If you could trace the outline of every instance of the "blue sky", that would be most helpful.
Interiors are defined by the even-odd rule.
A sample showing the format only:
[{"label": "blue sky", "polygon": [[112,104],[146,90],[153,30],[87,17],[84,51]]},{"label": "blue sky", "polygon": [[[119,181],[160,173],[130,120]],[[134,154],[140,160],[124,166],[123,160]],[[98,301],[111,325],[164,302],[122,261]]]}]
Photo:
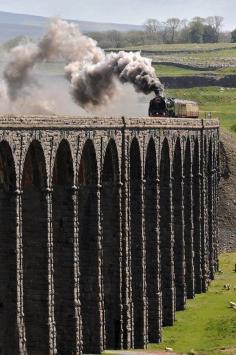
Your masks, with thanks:
[{"label": "blue sky", "polygon": [[182,18],[190,18],[196,16],[200,16],[205,17],[213,15],[222,15],[225,19],[225,29],[231,30],[236,28],[236,22],[235,18],[236,10],[236,0],[119,0],[121,1],[113,0],[0,0],[0,11],[7,11],[11,12],[32,14],[52,17],[53,16],[59,16],[70,19],[87,20],[102,22],[111,22],[137,24],[143,24],[147,18],[156,18],[160,20],[165,20],[166,18],[176,16]]}]

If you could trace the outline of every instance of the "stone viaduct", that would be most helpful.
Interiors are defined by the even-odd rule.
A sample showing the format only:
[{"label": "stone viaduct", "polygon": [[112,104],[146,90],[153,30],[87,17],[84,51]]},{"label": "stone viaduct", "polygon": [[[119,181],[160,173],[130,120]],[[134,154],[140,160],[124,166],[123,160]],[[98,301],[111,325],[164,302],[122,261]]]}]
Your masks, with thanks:
[{"label": "stone viaduct", "polygon": [[87,119],[72,117],[29,117],[1,116],[0,121],[0,355],[30,355],[99,353],[105,349],[134,348],[145,348],[148,342],[161,342],[161,327],[174,324],[176,311],[185,309],[186,298],[193,298],[195,294],[207,291],[208,285],[217,268],[217,192],[219,157],[219,125],[217,120],[150,118],[91,118]]}]

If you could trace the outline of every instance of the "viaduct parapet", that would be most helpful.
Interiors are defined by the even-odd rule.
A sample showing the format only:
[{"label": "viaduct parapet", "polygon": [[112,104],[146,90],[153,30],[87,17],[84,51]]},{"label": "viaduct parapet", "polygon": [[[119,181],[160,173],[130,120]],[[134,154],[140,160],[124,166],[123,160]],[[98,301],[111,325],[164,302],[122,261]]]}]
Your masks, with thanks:
[{"label": "viaduct parapet", "polygon": [[217,269],[217,193],[219,158],[219,124],[217,120],[151,118],[115,118],[39,117],[0,116],[0,353],[11,355],[30,355],[99,353],[106,349],[145,348],[148,342],[157,343],[162,340],[161,327],[174,324],[176,311],[184,310],[187,298],[194,298],[195,294],[207,291],[209,283]]}]

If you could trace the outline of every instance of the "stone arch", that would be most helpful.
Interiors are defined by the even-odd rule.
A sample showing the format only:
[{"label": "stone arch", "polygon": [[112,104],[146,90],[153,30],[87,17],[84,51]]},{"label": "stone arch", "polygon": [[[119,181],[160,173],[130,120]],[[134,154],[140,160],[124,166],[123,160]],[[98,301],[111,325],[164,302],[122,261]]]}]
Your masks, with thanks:
[{"label": "stone arch", "polygon": [[133,333],[134,347],[139,348],[144,346],[145,326],[144,283],[144,258],[143,227],[142,204],[142,171],[140,151],[139,143],[137,138],[133,138],[130,148],[130,222],[131,244],[131,282],[132,292],[133,314]]},{"label": "stone arch", "polygon": [[102,229],[103,270],[103,288],[104,298],[105,320],[105,329],[106,349],[117,349],[121,348],[121,267],[120,263],[121,257],[121,241],[120,206],[120,188],[119,184],[120,178],[118,155],[116,145],[113,139],[111,139],[107,146],[104,159],[101,183],[102,184],[101,197]]},{"label": "stone arch", "polygon": [[97,160],[94,145],[92,140],[88,139],[84,145],[80,161],[78,176],[79,196],[78,214],[79,218],[79,252],[80,284],[81,317],[82,321],[82,331],[83,353],[100,353],[101,350],[100,345],[100,302],[99,295],[101,278],[99,268],[99,232],[99,221],[98,182]]},{"label": "stone arch", "polygon": [[66,140],[62,140],[57,150],[54,164],[52,184],[53,189],[52,202],[52,219],[53,233],[54,281],[54,309],[56,324],[57,346],[57,350],[60,355],[68,352],[72,354],[76,352],[76,327],[74,303],[74,227],[73,190],[72,190],[74,179],[73,162],[69,144]]},{"label": "stone arch", "polygon": [[160,309],[161,305],[160,294],[160,258],[158,225],[159,221],[158,196],[159,192],[157,186],[157,154],[154,140],[151,138],[148,144],[145,165],[145,182],[146,180],[144,199],[145,232],[146,252],[146,291],[147,297],[148,341],[152,343],[160,342],[161,334],[161,314]]},{"label": "stone arch", "polygon": [[182,151],[181,147],[180,138],[178,137],[175,143],[172,172],[173,181],[172,184],[173,194],[172,192],[173,200],[173,218],[174,246],[174,261],[175,277],[176,299],[176,309],[177,311],[185,309],[186,296],[185,279],[185,257],[184,228],[183,199],[183,178],[182,155]]},{"label": "stone arch", "polygon": [[192,145],[188,137],[185,148],[184,165],[184,224],[185,228],[184,229],[185,256],[186,274],[185,279],[186,277],[186,286],[187,298],[193,298],[195,293],[194,282],[194,255],[193,248],[194,250],[193,241],[193,194],[192,187],[193,181],[192,172],[193,174],[192,167],[192,155],[191,148],[192,150]]},{"label": "stone arch", "polygon": [[47,205],[45,193],[47,179],[44,153],[39,142],[35,140],[29,146],[25,159],[23,168],[22,187],[23,191],[22,202],[22,230],[23,252],[23,268],[24,278],[23,280],[24,294],[23,298],[24,308],[26,336],[27,341],[26,345],[28,353],[40,353],[49,354],[49,348],[48,310],[48,266],[47,235]]},{"label": "stone arch", "polygon": [[11,149],[9,145],[6,141],[1,141],[0,146],[0,247],[0,325],[0,353],[7,354],[15,354],[19,352],[18,345],[17,322],[17,311],[16,307],[17,303],[16,274],[16,203],[15,195],[16,185],[16,175],[14,161]]},{"label": "stone arch", "polygon": [[175,306],[174,274],[173,243],[172,213],[171,192],[171,182],[170,159],[169,143],[167,139],[165,138],[162,144],[160,166],[160,239],[161,261],[161,276],[162,296],[163,318],[163,326],[173,325],[175,316],[174,314]]},{"label": "stone arch", "polygon": [[194,279],[195,287],[195,293],[202,293],[202,270],[201,263],[202,265],[201,244],[201,185],[200,162],[200,152],[199,139],[197,138],[194,143],[193,160],[193,238],[194,260],[194,269],[195,281]]}]

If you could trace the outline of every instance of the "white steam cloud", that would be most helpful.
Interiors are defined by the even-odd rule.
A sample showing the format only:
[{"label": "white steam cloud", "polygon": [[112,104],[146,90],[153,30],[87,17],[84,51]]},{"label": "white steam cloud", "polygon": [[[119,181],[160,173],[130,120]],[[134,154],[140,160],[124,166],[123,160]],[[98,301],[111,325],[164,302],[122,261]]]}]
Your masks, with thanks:
[{"label": "white steam cloud", "polygon": [[151,60],[143,57],[138,53],[129,53],[123,52],[106,54],[97,44],[94,40],[86,36],[81,33],[78,26],[56,18],[50,25],[48,30],[41,40],[37,44],[31,43],[18,46],[12,49],[9,59],[3,74],[6,87],[0,90],[0,99],[7,96],[9,101],[14,102],[31,95],[32,87],[37,87],[37,82],[33,74],[33,69],[37,63],[52,60],[62,60],[66,63],[65,70],[65,78],[69,81],[70,92],[75,102],[84,109],[91,110],[96,107],[106,106],[118,94],[121,84],[127,83],[132,84],[136,91],[141,93],[148,94],[156,88],[162,88],[160,81],[156,76],[155,71],[151,64]]}]

